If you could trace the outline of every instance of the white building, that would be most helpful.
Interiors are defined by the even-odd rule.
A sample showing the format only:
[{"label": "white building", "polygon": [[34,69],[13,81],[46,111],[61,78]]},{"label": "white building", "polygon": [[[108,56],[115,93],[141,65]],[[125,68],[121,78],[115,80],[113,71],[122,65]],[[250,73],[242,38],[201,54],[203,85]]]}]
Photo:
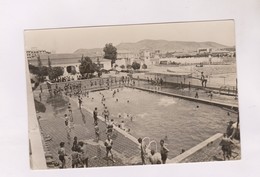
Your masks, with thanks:
[{"label": "white building", "polygon": [[51,52],[44,50],[39,50],[36,48],[32,48],[32,50],[27,50],[26,52],[26,56],[28,60],[29,60],[36,57],[36,56],[46,54],[51,54]]},{"label": "white building", "polygon": [[140,59],[142,64],[151,65],[152,64],[151,59],[151,54],[149,49],[143,49],[141,50],[140,51]]}]

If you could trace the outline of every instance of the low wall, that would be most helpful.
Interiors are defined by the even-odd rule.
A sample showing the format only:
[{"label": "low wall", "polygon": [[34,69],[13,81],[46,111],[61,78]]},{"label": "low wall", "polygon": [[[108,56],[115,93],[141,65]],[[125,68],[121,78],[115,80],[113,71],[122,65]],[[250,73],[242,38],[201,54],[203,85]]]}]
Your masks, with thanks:
[{"label": "low wall", "polygon": [[30,86],[29,79],[27,79],[27,92],[28,112],[28,125],[29,145],[29,150],[28,154],[30,154],[30,165],[31,169],[47,169],[47,166],[45,157],[45,153],[43,147],[42,139],[40,129],[39,124],[35,110],[34,98],[33,97],[33,92]]},{"label": "low wall", "polygon": [[178,163],[197,162],[202,162],[215,160],[214,158],[216,154],[217,151],[218,153],[219,144],[224,134],[218,133],[216,134],[204,141],[192,148],[188,150],[176,157],[167,161],[167,163]]}]

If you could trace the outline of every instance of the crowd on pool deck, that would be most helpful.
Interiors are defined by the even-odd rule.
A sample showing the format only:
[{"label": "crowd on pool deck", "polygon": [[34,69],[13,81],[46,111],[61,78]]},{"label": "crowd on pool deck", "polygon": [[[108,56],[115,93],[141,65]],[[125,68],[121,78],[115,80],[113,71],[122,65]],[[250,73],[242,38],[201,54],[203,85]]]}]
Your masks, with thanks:
[{"label": "crowd on pool deck", "polygon": [[[89,156],[87,147],[85,142],[80,141],[78,142],[77,136],[73,134],[75,128],[74,123],[72,108],[69,102],[67,112],[64,116],[65,127],[67,134],[67,138],[69,146],[72,139],[74,140],[71,148],[72,152],[70,155],[66,154],[65,142],[60,142],[60,147],[58,151],[59,158],[60,162],[60,168],[65,168],[66,160],[65,156],[70,156],[69,159],[71,159],[71,168],[84,167],[88,167]],[[110,160],[113,162],[115,162],[112,149],[113,145],[113,141],[111,137],[115,135],[116,131],[114,129],[115,126],[129,133],[131,129],[125,128],[125,121],[117,122],[110,118],[110,114],[108,109],[105,104],[106,98],[103,93],[99,92],[100,95],[102,96],[101,101],[104,107],[102,114],[105,120],[106,126],[106,134],[107,138],[104,143],[106,150],[106,159]],[[149,149],[145,143],[142,138],[138,138],[138,142],[140,145],[140,159],[142,164],[165,164],[167,160],[169,149],[167,149],[166,145],[163,139],[160,142],[161,150],[160,148],[160,153],[155,151],[154,149]],[[66,83],[63,89],[56,84],[54,89],[49,84],[48,89],[50,96],[56,95],[63,94],[69,97],[73,96],[77,97],[78,103],[78,108],[82,110],[83,97],[89,98],[89,91],[87,91],[86,86],[84,88],[79,81],[79,83]],[[230,159],[232,155],[232,146],[235,145],[233,139],[239,139],[239,116],[236,122],[230,121],[226,131],[224,134],[220,144],[222,148],[223,154],[223,160]],[[99,121],[98,117],[99,113],[97,107],[93,111],[93,129],[94,127],[96,141],[99,142],[100,140],[100,136]],[[134,85],[135,83],[131,78],[127,77],[122,77],[121,82],[125,84],[127,83]],[[116,90],[111,88],[112,95],[114,98],[119,91],[118,87]],[[134,120],[134,115],[127,115],[130,121]],[[163,80],[159,79],[155,82],[158,84],[162,84]],[[109,90],[109,80],[107,80],[106,85]],[[40,94],[41,96],[42,91],[42,87],[40,87]],[[186,152],[183,148],[181,153]],[[91,100],[95,99],[92,96]],[[148,82],[152,82],[150,79]],[[41,102],[41,97],[40,95],[40,100]],[[121,118],[121,115],[118,116]]]}]

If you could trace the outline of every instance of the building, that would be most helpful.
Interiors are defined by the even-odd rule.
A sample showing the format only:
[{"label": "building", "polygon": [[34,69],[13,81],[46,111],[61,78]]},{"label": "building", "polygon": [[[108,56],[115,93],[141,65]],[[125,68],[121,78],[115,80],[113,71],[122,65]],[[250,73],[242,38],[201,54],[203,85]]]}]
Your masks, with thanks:
[{"label": "building", "polygon": [[141,61],[142,64],[151,65],[152,64],[151,61],[151,53],[149,49],[141,49],[139,55],[140,53],[140,57],[139,57]]},{"label": "building", "polygon": [[119,66],[119,67],[123,65],[126,67],[128,65],[132,65],[133,61],[137,58],[139,58],[139,55],[136,53],[126,50],[118,50],[117,53],[117,59],[115,63],[115,64]]},{"label": "building", "polygon": [[39,55],[47,54],[51,54],[51,52],[44,50],[37,50],[37,48],[33,48],[32,50],[27,50],[26,52],[26,56],[28,60],[32,59],[38,56]]},{"label": "building", "polygon": [[205,53],[211,53],[212,52],[212,48],[198,48],[197,51],[198,54]]}]

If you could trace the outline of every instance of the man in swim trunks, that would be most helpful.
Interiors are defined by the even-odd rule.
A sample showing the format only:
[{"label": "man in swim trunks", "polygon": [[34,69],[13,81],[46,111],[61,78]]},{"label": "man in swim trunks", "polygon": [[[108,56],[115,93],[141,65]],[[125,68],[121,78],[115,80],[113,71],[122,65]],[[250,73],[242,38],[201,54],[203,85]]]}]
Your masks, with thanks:
[{"label": "man in swim trunks", "polygon": [[65,161],[65,156],[67,156],[66,152],[65,151],[65,146],[64,148],[65,143],[63,142],[61,142],[60,145],[60,147],[58,151],[59,159],[61,162],[62,163],[60,168],[65,168],[66,160]]},{"label": "man in swim trunks", "polygon": [[224,132],[223,137],[220,143],[220,146],[222,146],[223,157],[225,161],[227,157],[229,161],[230,158],[232,153],[231,148],[231,144],[234,144],[232,140],[228,137],[227,136],[226,132],[225,134]]},{"label": "man in swim trunks", "polygon": [[103,112],[103,116],[104,114],[105,121],[109,121],[109,111],[106,106]]},{"label": "man in swim trunks", "polygon": [[107,135],[107,138],[104,144],[106,148],[106,157],[107,159],[110,152],[111,156],[111,160],[114,162],[115,162],[113,158],[112,149],[113,142],[111,138],[110,139],[110,135]]},{"label": "man in swim trunks", "polygon": [[202,71],[201,73],[201,79],[202,87],[206,87],[207,82],[207,78],[206,80],[205,77]]},{"label": "man in swim trunks", "polygon": [[168,150],[164,143],[164,140],[160,140],[161,150],[160,149],[162,163],[165,164],[166,162],[169,150],[169,148]]}]

